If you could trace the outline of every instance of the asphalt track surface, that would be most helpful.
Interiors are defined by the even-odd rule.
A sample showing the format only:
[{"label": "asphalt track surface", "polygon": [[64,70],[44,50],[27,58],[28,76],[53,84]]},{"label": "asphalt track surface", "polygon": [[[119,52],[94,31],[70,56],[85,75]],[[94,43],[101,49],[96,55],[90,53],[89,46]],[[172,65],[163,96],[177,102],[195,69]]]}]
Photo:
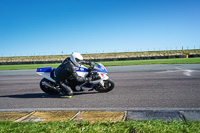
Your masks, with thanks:
[{"label": "asphalt track surface", "polygon": [[115,83],[115,88],[111,92],[107,93],[99,93],[95,91],[87,92],[79,92],[75,93],[71,99],[61,96],[53,96],[43,93],[41,89],[40,91],[39,82],[43,78],[36,74],[35,70],[26,70],[4,71],[0,71],[0,111],[21,110],[91,110],[122,110],[145,109],[200,109],[200,64],[177,64],[175,65],[147,65],[125,66],[107,67],[109,72],[109,76]]}]

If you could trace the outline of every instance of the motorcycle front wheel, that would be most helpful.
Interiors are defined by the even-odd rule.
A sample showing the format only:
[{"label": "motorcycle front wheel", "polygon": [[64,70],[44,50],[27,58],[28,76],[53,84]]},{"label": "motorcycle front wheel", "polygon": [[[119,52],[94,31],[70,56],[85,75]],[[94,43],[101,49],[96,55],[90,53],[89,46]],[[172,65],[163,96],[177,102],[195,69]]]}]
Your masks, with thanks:
[{"label": "motorcycle front wheel", "polygon": [[98,85],[94,88],[95,90],[101,93],[109,92],[110,91],[114,88],[115,84],[112,80],[108,79],[109,80],[104,80],[104,86]]},{"label": "motorcycle front wheel", "polygon": [[58,91],[49,87],[42,84],[43,81],[47,82],[51,84],[52,84],[52,82],[44,78],[40,81],[40,86],[41,90],[50,95],[57,95],[60,93]]}]

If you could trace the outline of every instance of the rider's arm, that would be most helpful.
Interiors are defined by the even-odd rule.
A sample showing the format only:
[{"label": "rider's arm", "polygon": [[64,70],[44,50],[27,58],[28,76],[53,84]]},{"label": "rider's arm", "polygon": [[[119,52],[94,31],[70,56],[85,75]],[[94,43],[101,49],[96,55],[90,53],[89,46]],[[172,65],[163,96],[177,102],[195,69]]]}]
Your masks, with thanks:
[{"label": "rider's arm", "polygon": [[71,75],[76,82],[78,83],[82,83],[86,81],[86,79],[80,76],[79,77],[75,69],[73,69]]},{"label": "rider's arm", "polygon": [[93,66],[93,62],[89,61],[81,61],[81,64],[85,64],[91,66],[87,69],[89,69],[89,72],[93,69],[94,65]]},{"label": "rider's arm", "polygon": [[92,63],[91,61],[81,61],[81,65],[82,64],[90,65],[91,67]]},{"label": "rider's arm", "polygon": [[85,64],[90,66],[88,69],[88,73],[87,77],[90,77],[91,76],[91,72],[94,67],[93,62],[89,61],[81,61],[82,64]]}]

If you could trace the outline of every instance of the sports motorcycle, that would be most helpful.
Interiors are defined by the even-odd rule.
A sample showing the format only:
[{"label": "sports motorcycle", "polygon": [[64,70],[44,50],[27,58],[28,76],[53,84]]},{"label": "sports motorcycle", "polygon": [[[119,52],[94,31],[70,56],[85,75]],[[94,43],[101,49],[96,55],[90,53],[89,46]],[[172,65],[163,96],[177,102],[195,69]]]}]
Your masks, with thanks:
[{"label": "sports motorcycle", "polygon": [[[89,82],[81,83],[83,84],[79,85],[70,84],[70,79],[66,80],[67,84],[68,83],[69,87],[71,87],[73,91],[88,91],[95,90],[98,92],[103,93],[111,91],[114,88],[115,84],[108,76],[107,73],[108,75],[107,69],[100,63],[98,63],[94,62],[92,66],[88,67],[86,67],[82,65],[78,68],[78,66],[76,71],[78,75],[85,78],[89,76],[91,79],[91,81]],[[43,77],[44,77],[40,82],[40,86],[41,90],[50,95],[66,94],[62,88],[60,86],[54,79],[54,76],[55,68],[49,67],[45,67],[41,68],[37,68],[36,73],[37,71],[37,74]]]}]

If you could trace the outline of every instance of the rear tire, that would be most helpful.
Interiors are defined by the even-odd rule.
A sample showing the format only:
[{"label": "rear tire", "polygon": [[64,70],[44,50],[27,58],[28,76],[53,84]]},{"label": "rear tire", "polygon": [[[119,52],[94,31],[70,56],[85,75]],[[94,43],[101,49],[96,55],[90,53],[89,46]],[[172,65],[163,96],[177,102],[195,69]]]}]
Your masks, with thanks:
[{"label": "rear tire", "polygon": [[59,93],[60,92],[56,90],[48,87],[42,84],[43,81],[47,82],[51,84],[54,84],[52,82],[44,78],[40,81],[40,86],[41,90],[50,95],[58,95]]},{"label": "rear tire", "polygon": [[101,93],[105,93],[110,91],[114,88],[115,84],[111,79],[107,79],[109,80],[104,80],[104,87],[103,87],[99,85],[94,88],[95,90]]}]

